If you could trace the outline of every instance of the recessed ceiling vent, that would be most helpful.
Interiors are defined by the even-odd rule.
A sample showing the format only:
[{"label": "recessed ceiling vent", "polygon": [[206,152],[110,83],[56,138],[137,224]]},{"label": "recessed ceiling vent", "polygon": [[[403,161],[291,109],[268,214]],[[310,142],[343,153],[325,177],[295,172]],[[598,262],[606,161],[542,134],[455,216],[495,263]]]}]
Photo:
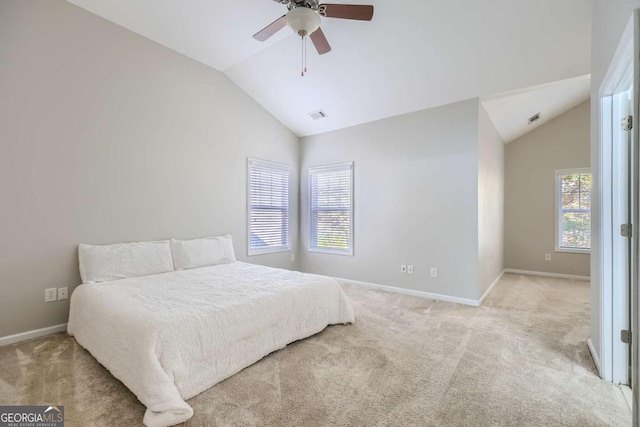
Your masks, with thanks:
[{"label": "recessed ceiling vent", "polygon": [[539,120],[540,118],[540,113],[538,113],[532,116],[528,119],[528,124],[530,125],[535,122]]},{"label": "recessed ceiling vent", "polygon": [[319,110],[314,112],[308,113],[310,117],[314,120],[318,120],[327,117],[327,115],[323,110]]}]

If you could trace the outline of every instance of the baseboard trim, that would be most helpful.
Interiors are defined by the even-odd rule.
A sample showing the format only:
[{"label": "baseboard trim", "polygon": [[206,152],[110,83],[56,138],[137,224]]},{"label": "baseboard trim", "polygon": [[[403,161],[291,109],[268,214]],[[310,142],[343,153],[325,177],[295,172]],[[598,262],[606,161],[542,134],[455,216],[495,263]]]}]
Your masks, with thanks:
[{"label": "baseboard trim", "polygon": [[0,337],[0,346],[10,345],[19,342],[24,341],[49,335],[67,330],[67,323],[63,323],[65,324],[61,324],[43,328],[24,332],[16,334]]},{"label": "baseboard trim", "polygon": [[481,297],[478,305],[481,305],[491,292],[496,284],[498,283],[505,273],[506,270],[503,270],[494,281],[487,289],[485,292]]},{"label": "baseboard trim", "polygon": [[596,352],[591,338],[590,336],[587,340],[587,345],[588,349],[596,367],[599,376],[602,377],[601,373],[600,362],[597,352]]},{"label": "baseboard trim", "polygon": [[534,271],[523,270],[507,268],[504,272],[507,273],[527,275],[532,275],[537,276],[559,278],[579,280],[589,281],[592,279],[588,276],[573,275],[567,274],[553,273]]},{"label": "baseboard trim", "polygon": [[388,292],[408,295],[425,298],[450,302],[477,307],[481,302],[477,300],[458,297],[441,294],[413,290],[385,285],[376,284],[367,282],[357,281],[349,279],[339,278],[334,278],[340,283],[363,287],[376,290]]}]

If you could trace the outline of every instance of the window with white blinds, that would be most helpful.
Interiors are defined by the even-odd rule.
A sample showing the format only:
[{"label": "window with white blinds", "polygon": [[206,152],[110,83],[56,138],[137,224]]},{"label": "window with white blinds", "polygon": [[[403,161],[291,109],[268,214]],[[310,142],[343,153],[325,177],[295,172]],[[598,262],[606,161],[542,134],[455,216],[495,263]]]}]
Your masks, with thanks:
[{"label": "window with white blinds", "polygon": [[290,166],[256,159],[248,159],[248,166],[248,255],[254,255],[271,252],[286,251],[290,250],[289,231],[289,186]]},{"label": "window with white blinds", "polygon": [[310,251],[325,252],[348,255],[353,255],[353,162],[341,164],[310,168],[309,173],[310,199]]},{"label": "window with white blinds", "polygon": [[556,223],[556,252],[588,252],[591,247],[591,187],[592,177],[589,168],[556,170],[556,198],[557,202]]}]

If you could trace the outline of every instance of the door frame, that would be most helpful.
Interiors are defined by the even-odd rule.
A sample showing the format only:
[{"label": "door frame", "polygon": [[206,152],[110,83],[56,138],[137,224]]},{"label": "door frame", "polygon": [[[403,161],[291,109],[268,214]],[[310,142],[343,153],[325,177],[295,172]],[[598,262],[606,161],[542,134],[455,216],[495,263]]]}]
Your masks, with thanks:
[{"label": "door frame", "polygon": [[[620,339],[620,331],[629,327],[618,313],[628,310],[632,296],[620,286],[628,286],[614,279],[614,272],[623,267],[620,260],[614,259],[615,233],[619,232],[615,227],[613,215],[613,204],[617,196],[614,192],[615,172],[613,153],[614,128],[621,125],[613,120],[615,90],[623,80],[627,79],[634,83],[634,106],[637,111],[636,94],[638,90],[634,74],[635,65],[634,50],[634,32],[638,12],[634,11],[633,15],[625,29],[613,59],[598,93],[598,101],[600,125],[599,144],[600,163],[595,174],[600,181],[599,228],[597,232],[600,242],[600,267],[599,271],[600,295],[599,319],[600,323],[600,347],[595,358],[600,376],[607,381],[623,384],[629,384],[628,365],[630,361],[628,357],[628,348]],[[633,224],[637,224],[633,202],[629,201],[632,213],[630,219]],[[632,241],[637,241],[638,230],[634,230]],[[634,122],[634,136],[640,124]],[[633,284],[635,274],[631,273],[630,277]],[[637,264],[637,260],[631,258],[631,264]],[[593,343],[590,338],[589,346],[593,348]],[[633,345],[638,339],[632,339]],[[632,146],[636,137],[632,138]],[[632,272],[638,270],[631,267]],[[636,175],[632,169],[631,175]]]}]

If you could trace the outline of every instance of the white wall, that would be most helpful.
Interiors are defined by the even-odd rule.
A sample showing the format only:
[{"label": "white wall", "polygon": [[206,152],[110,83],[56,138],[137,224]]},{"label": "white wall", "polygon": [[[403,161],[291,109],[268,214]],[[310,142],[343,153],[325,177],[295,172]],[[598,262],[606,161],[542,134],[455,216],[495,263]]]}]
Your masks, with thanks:
[{"label": "white wall", "polygon": [[480,297],[504,270],[504,233],[505,167],[504,159],[505,153],[505,144],[483,106],[479,104],[478,112],[479,116],[478,123],[478,245]]},{"label": "white wall", "polygon": [[[44,303],[44,288],[78,285],[77,244],[83,242],[98,244],[141,240],[196,237],[230,232],[239,258],[246,261],[246,160],[248,156],[293,164],[292,188],[292,244],[297,243],[298,139],[252,99],[220,73],[62,0],[34,1],[5,0],[0,2],[0,195],[2,202],[0,261],[0,336],[67,322],[68,302]],[[252,257],[251,262],[287,268],[293,267],[289,253]]]},{"label": "white wall", "polygon": [[600,220],[599,210],[600,206],[600,178],[599,174],[600,156],[599,138],[600,128],[599,90],[614,54],[622,34],[635,8],[640,8],[640,0],[596,0],[592,30],[591,75],[591,159],[593,178],[592,213],[592,244],[593,248],[591,254],[591,336],[598,358],[601,350],[600,295],[601,291],[600,270],[601,255],[599,246]]},{"label": "white wall", "polygon": [[[301,168],[301,239],[300,264],[303,271],[464,298],[478,299],[480,295],[478,284],[478,100],[474,99],[445,106],[390,118],[302,139]],[[354,257],[308,252],[309,240],[307,174],[309,167],[354,160],[355,205],[354,210]],[[415,269],[414,275],[400,274],[400,264],[413,264]],[[431,266],[439,268],[438,278],[430,278]]]},{"label": "white wall", "polygon": [[[590,102],[586,101],[581,104],[506,145],[505,159],[505,267],[514,269],[584,276],[590,276],[590,253],[577,253],[555,252],[556,202],[556,192],[555,171],[559,169],[581,168],[590,167]],[[546,261],[544,257],[545,252],[551,254],[551,261]]]}]

